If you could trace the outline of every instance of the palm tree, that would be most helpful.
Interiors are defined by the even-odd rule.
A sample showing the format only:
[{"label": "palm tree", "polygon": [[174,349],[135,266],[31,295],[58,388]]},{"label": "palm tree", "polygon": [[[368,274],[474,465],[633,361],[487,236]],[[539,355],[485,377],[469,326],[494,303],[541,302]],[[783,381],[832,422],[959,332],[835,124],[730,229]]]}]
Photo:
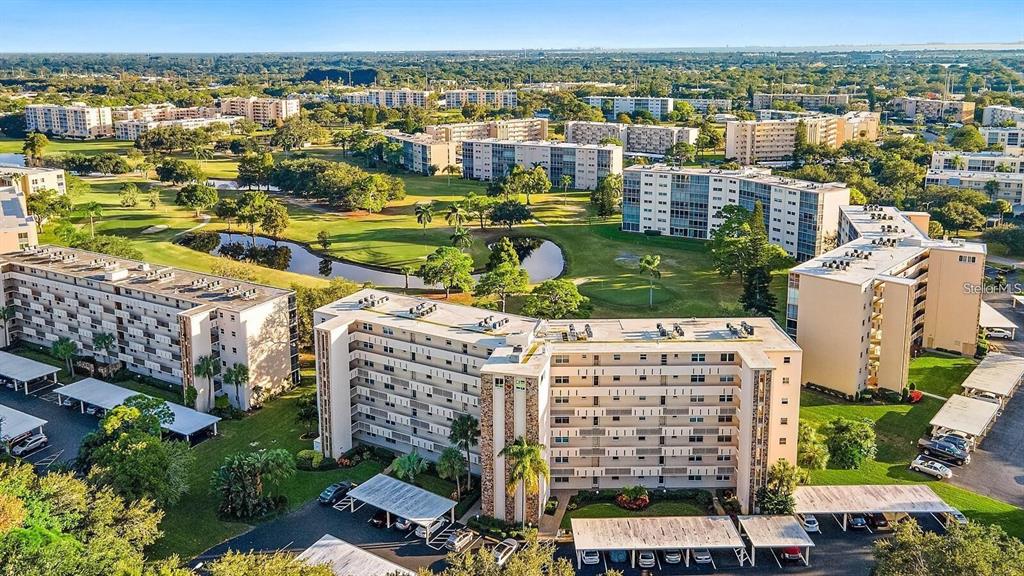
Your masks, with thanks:
[{"label": "palm tree", "polygon": [[93,338],[93,345],[94,349],[102,353],[104,357],[108,356],[110,351],[116,342],[116,338],[113,334],[107,333],[96,333]]},{"label": "palm tree", "polygon": [[471,246],[473,241],[471,234],[468,230],[460,226],[458,226],[450,237],[453,246],[461,249],[465,249]]},{"label": "palm tree", "polygon": [[73,373],[72,360],[78,350],[78,346],[76,342],[66,337],[60,337],[51,345],[51,354],[56,358],[64,361],[68,376],[71,377]]},{"label": "palm tree", "polygon": [[472,475],[469,469],[470,455],[470,451],[473,446],[477,445],[480,437],[479,423],[476,418],[469,414],[461,414],[451,423],[449,439],[452,443],[463,450],[467,464],[467,489],[471,488]]},{"label": "palm tree", "polygon": [[9,321],[15,317],[15,310],[14,306],[0,306],[0,324],[2,324],[5,338],[4,343],[5,347],[10,345]]},{"label": "palm tree", "polygon": [[415,209],[416,220],[423,227],[423,232],[425,235],[425,229],[428,224],[432,222],[434,211],[433,204],[431,201],[426,203],[420,203],[416,204]]},{"label": "palm tree", "polygon": [[406,265],[401,267],[400,269],[404,276],[405,284],[405,292],[408,293],[409,289],[409,281],[410,275],[414,273],[414,268],[410,266]]},{"label": "palm tree", "polygon": [[567,195],[567,191],[569,187],[573,184],[573,179],[571,175],[567,174],[563,174],[560,179],[560,184],[562,188],[562,201],[563,205],[565,204]]},{"label": "palm tree", "polygon": [[649,307],[653,309],[653,281],[661,277],[660,266],[660,255],[644,255],[639,262],[639,267],[642,272],[649,276]]},{"label": "palm tree", "polygon": [[958,154],[952,158],[952,162],[953,166],[956,170],[963,170],[967,164],[965,159]]},{"label": "palm tree", "polygon": [[441,478],[447,480],[455,480],[457,487],[457,499],[461,501],[461,475],[467,470],[467,464],[460,450],[452,445],[443,450],[436,464],[437,475]]},{"label": "palm tree", "polygon": [[201,144],[195,144],[191,146],[190,151],[194,159],[202,165],[207,160],[212,159],[213,155],[213,151]]},{"label": "palm tree", "polygon": [[213,407],[214,403],[213,382],[213,378],[220,372],[220,365],[216,358],[210,355],[200,357],[194,368],[195,376],[203,377],[208,380],[209,388],[208,396],[209,400],[208,409]]},{"label": "palm tree", "polygon": [[509,475],[506,482],[506,488],[509,496],[514,496],[522,484],[524,493],[523,504],[523,524],[525,524],[527,514],[526,503],[527,496],[537,494],[540,488],[539,478],[542,476],[547,480],[551,477],[547,462],[543,453],[544,445],[527,440],[525,437],[520,436],[511,444],[505,446],[500,453],[509,463]]},{"label": "palm tree", "polygon": [[454,175],[462,175],[462,169],[460,165],[450,164],[443,167],[441,171],[448,176],[447,181],[447,185],[450,186],[451,182],[451,177]]},{"label": "palm tree", "polygon": [[245,364],[235,363],[232,367],[225,371],[224,378],[225,382],[233,386],[235,391],[236,405],[240,410],[242,406],[240,399],[240,391],[244,386],[248,384],[249,378],[249,369]]},{"label": "palm tree", "polygon": [[90,226],[91,236],[95,238],[94,220],[97,218],[102,217],[103,213],[103,206],[97,202],[89,202],[82,207],[84,214],[89,218]]},{"label": "palm tree", "polygon": [[416,477],[427,469],[428,464],[415,449],[413,451],[404,455],[395,458],[392,463],[391,467],[396,477],[410,483],[414,483]]},{"label": "palm tree", "polygon": [[450,205],[445,217],[448,224],[456,227],[457,228],[463,225],[469,219],[469,215],[464,206],[458,203],[454,203]]}]

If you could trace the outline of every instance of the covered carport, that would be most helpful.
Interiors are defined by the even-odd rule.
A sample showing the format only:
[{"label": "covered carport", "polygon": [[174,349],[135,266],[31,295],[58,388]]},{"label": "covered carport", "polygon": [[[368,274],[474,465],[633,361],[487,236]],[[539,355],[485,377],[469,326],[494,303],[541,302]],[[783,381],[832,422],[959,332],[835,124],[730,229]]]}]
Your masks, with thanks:
[{"label": "covered carport", "polygon": [[[774,549],[794,547],[801,549],[801,558],[805,565],[809,566],[810,548],[816,546],[795,516],[787,515],[775,516],[738,516],[741,532],[750,543],[750,560],[751,566],[756,566],[756,553],[758,549],[769,549],[774,554]],[[775,556],[776,562],[781,566],[779,559]]]},{"label": "covered carport", "polygon": [[857,485],[835,486],[798,486],[794,492],[795,505],[794,512],[800,515],[812,514],[821,515],[832,515],[845,533],[850,514],[935,514],[953,512],[955,509],[948,505],[927,485],[905,484],[907,485]]},{"label": "covered carport", "polygon": [[57,378],[60,368],[10,353],[0,351],[0,377],[13,381],[15,390],[22,386],[25,394],[29,394],[30,385],[42,382],[48,386],[57,383]]},{"label": "covered carport", "polygon": [[635,567],[637,551],[649,550],[654,551],[683,550],[685,565],[689,567],[691,551],[699,549],[717,550],[730,549],[735,553],[741,565],[747,560],[745,544],[729,516],[677,516],[673,517],[600,518],[587,519],[572,518],[571,523],[578,568],[582,568],[582,556],[585,551],[608,552],[614,550],[629,550],[631,565]]},{"label": "covered carport", "polygon": [[998,311],[986,302],[982,301],[980,307],[979,322],[979,326],[983,329],[987,330],[992,329],[1000,329],[1009,331],[1011,335],[1011,339],[1015,338],[1015,333],[1017,325],[1011,320]]},{"label": "covered carport", "polygon": [[378,474],[372,478],[349,491],[345,499],[334,507],[343,510],[346,506],[352,511],[356,511],[356,500],[386,512],[387,527],[392,524],[392,516],[402,518],[425,528],[427,542],[429,542],[432,527],[438,519],[442,519],[446,514],[450,515],[450,521],[454,523],[456,502],[429,491],[383,474]]},{"label": "covered carport", "polygon": [[328,565],[335,576],[414,576],[414,572],[352,544],[330,534],[326,534],[297,556],[296,560],[306,565]]},{"label": "covered carport", "polygon": [[976,444],[984,437],[996,419],[1000,405],[993,402],[968,397],[960,395],[952,395],[929,422],[932,427],[933,436],[950,432],[958,432],[964,434]]},{"label": "covered carport", "polygon": [[1008,354],[992,352],[988,354],[962,383],[965,396],[973,396],[980,393],[991,393],[1004,401],[1014,393],[1024,378],[1024,358]]},{"label": "covered carport", "polygon": [[47,424],[46,420],[34,416],[0,404],[0,440],[4,445],[8,445],[19,440],[25,436],[37,432],[42,433],[43,427]]}]

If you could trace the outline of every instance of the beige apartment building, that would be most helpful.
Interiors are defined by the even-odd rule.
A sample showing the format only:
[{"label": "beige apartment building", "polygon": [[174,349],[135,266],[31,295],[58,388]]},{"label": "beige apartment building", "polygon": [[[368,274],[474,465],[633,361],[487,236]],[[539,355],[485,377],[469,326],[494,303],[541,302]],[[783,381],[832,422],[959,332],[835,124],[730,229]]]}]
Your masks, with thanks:
[{"label": "beige apartment building", "polygon": [[857,140],[863,140],[874,141],[878,139],[881,114],[877,112],[859,111],[853,111],[840,116],[837,132],[839,146],[848,141]]},{"label": "beige apartment building", "polygon": [[492,138],[502,140],[527,141],[548,140],[548,120],[543,118],[525,118],[523,119],[514,119],[435,125],[424,126],[425,133],[452,142],[460,143],[464,140],[487,139]]},{"label": "beige apartment building", "polygon": [[[471,468],[482,476],[482,513],[512,521],[537,521],[550,489],[613,489],[638,484],[653,488],[723,488],[735,490],[744,510],[753,509],[756,490],[763,484],[769,465],[780,459],[795,461],[802,357],[799,347],[770,319],[626,319],[545,321],[366,288],[317,310],[314,315],[320,433],[319,447],[327,457],[339,457],[357,442],[381,446],[402,453],[414,450],[434,461],[449,444],[450,424],[463,413],[479,419],[482,438],[471,454]],[[539,495],[507,494],[508,464],[500,452],[520,436],[542,445],[551,470],[550,484],[543,482]]]},{"label": "beige apartment building", "polygon": [[[0,185],[0,254],[21,250],[38,244],[36,221],[28,214],[24,193],[17,187]],[[8,344],[0,340],[0,348]]]},{"label": "beige apartment building", "polygon": [[[958,188],[978,190],[990,195],[993,200],[1004,199],[1012,205],[1015,212],[1019,213],[1024,207],[1024,173],[1020,172],[1011,173],[997,172],[979,172],[948,170],[930,170],[926,173],[924,184],[928,186],[933,185],[949,186]],[[994,187],[994,191],[989,190]]]},{"label": "beige apartment building", "polygon": [[777,119],[730,121],[726,123],[725,150],[725,157],[746,164],[770,161],[781,161],[790,159],[796,146],[797,132],[802,127],[806,135],[806,141],[811,144],[835,147],[840,144],[840,117],[833,115],[818,114],[814,115],[801,115],[784,119]]},{"label": "beige apartment building", "polygon": [[113,134],[111,107],[92,107],[80,102],[76,102],[65,106],[50,104],[32,104],[25,107],[26,131],[31,132],[40,132],[54,136],[71,139],[90,139],[107,137]]},{"label": "beige apartment building", "polygon": [[603,178],[611,174],[622,174],[623,156],[622,147],[615,145],[587,145],[548,141],[523,142],[493,139],[480,140],[466,140],[462,142],[463,178],[490,181],[502,179],[514,165],[529,169],[535,166],[542,167],[552,183],[559,183],[563,174],[572,177],[572,188],[580,190],[595,189]]},{"label": "beige apartment building", "polygon": [[869,206],[844,206],[841,210],[839,247],[789,270],[787,329],[803,350],[803,384],[818,386],[852,397],[867,389],[882,388],[899,392],[909,384],[909,361],[912,354],[923,349],[939,349],[969,356],[975,353],[986,251],[985,244],[927,238],[928,213],[902,213],[893,207]]},{"label": "beige apartment building", "polygon": [[696,128],[604,122],[568,121],[565,124],[565,134],[567,142],[579,144],[598,144],[606,138],[616,138],[624,144],[626,153],[635,153],[664,155],[667,149],[679,142],[695,144],[700,131]]},{"label": "beige apartment building", "polygon": [[979,129],[988,146],[1002,146],[1003,152],[1013,155],[1024,155],[1024,126],[1017,127],[982,127]]},{"label": "beige apartment building", "polygon": [[445,140],[425,133],[407,134],[394,130],[383,132],[389,142],[397,143],[401,145],[403,149],[401,163],[407,170],[424,175],[431,175],[442,170],[447,166],[457,164],[456,152],[459,147],[457,143]]},{"label": "beige apartment building", "polygon": [[818,94],[796,93],[779,94],[769,93],[755,93],[753,103],[753,110],[773,108],[773,102],[792,102],[806,110],[819,110],[824,107],[848,106],[850,102],[850,96],[846,94]]},{"label": "beige apartment building", "polygon": [[710,107],[719,112],[729,112],[732,108],[732,100],[728,99],[698,98],[676,98],[674,102],[682,102],[690,105],[699,112],[706,114]]},{"label": "beige apartment building", "polygon": [[40,191],[50,189],[55,190],[60,193],[66,193],[66,183],[64,170],[59,168],[25,167],[5,165],[0,165],[0,182],[5,182],[9,185],[18,187],[21,192],[27,196]]},{"label": "beige apartment building", "polygon": [[517,91],[513,89],[501,90],[471,89],[462,89],[460,90],[447,90],[442,93],[442,97],[445,101],[445,107],[449,109],[460,108],[468,104],[477,104],[497,108],[515,108],[518,104]]},{"label": "beige apartment building", "polygon": [[973,152],[951,150],[933,151],[930,168],[939,171],[996,172],[1024,173],[1024,156],[993,151]]},{"label": "beige apartment building", "polygon": [[1012,122],[1017,127],[1024,127],[1024,109],[1019,108],[1007,105],[990,105],[982,109],[982,125],[987,126],[991,126],[1000,125],[1007,122]]},{"label": "beige apartment building", "polygon": [[128,120],[114,121],[114,138],[118,140],[134,141],[143,134],[156,128],[177,127],[187,130],[194,130],[200,128],[207,128],[215,124],[226,124],[230,126],[243,119],[243,116],[223,116],[217,114],[207,117],[186,118],[167,120]]},{"label": "beige apartment building", "polygon": [[961,100],[940,100],[917,97],[897,97],[890,102],[894,115],[901,118],[912,120],[919,114],[927,121],[938,121],[967,122],[973,120],[975,109],[975,103]]},{"label": "beige apartment building", "polygon": [[224,116],[241,116],[264,126],[270,126],[279,120],[283,121],[300,113],[300,102],[298,98],[246,97],[229,97],[220,99],[217,105],[219,112]]},{"label": "beige apartment building", "polygon": [[342,94],[342,101],[352,104],[377,106],[387,108],[398,108],[407,106],[424,107],[431,105],[431,90],[414,90],[407,88],[400,89],[370,89],[365,91]]},{"label": "beige apartment building", "polygon": [[636,97],[614,96],[587,96],[582,99],[588,104],[614,116],[622,113],[631,114],[641,111],[649,111],[656,119],[664,119],[674,108],[674,99],[665,97]]},{"label": "beige apartment building", "polygon": [[219,116],[219,110],[215,107],[177,107],[170,103],[160,103],[132,106],[116,107],[112,109],[112,117],[115,124],[119,121],[139,120],[144,121],[157,121],[180,120]]},{"label": "beige apartment building", "polygon": [[[255,390],[268,397],[298,382],[298,357],[295,297],[291,291],[69,248],[46,246],[0,255],[0,306],[13,306],[16,312],[10,328],[11,338],[47,347],[62,336],[77,343],[79,356],[95,357],[104,362],[120,361],[130,371],[197,391],[196,409],[208,412],[216,395],[226,395],[231,404],[246,411],[253,406]],[[238,363],[249,367],[249,381],[239,389],[225,384],[219,374],[211,381],[196,374],[196,364],[207,355],[215,358],[222,372]],[[100,332],[115,335],[115,345],[109,352],[94,348],[94,337]]]}]

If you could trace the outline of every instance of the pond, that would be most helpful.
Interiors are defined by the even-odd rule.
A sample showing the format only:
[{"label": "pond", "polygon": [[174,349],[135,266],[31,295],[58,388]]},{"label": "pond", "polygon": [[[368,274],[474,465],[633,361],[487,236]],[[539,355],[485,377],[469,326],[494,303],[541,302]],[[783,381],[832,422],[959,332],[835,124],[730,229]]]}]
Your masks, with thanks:
[{"label": "pond", "polygon": [[[405,287],[405,275],[316,255],[300,244],[284,241],[275,242],[270,238],[255,236],[255,248],[252,238],[246,234],[232,233],[218,233],[220,243],[215,246],[193,246],[196,249],[237,259],[249,260],[267,267],[313,276],[329,278],[342,277],[357,283],[370,282],[378,286]],[[512,238],[523,267],[528,273],[533,284],[559,276],[564,268],[564,257],[560,248],[552,242],[540,239],[524,238]],[[415,276],[409,275],[409,288],[426,288],[422,280]]]},{"label": "pond", "polygon": [[25,166],[25,159],[24,154],[18,153],[0,153],[0,165]]}]

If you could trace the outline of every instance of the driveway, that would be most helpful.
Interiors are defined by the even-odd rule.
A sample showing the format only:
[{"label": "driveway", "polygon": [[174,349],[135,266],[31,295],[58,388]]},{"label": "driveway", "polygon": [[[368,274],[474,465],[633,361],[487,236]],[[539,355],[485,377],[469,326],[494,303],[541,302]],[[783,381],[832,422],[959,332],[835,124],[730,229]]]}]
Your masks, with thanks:
[{"label": "driveway", "polygon": [[1010,399],[992,429],[972,455],[972,460],[969,465],[954,468],[953,483],[971,490],[1024,508],[1024,392],[1019,388],[1017,393]]},{"label": "driveway", "polygon": [[62,407],[53,402],[42,398],[52,396],[51,391],[53,387],[37,390],[28,395],[0,385],[0,404],[49,421],[43,430],[49,440],[48,446],[29,455],[26,459],[44,469],[53,463],[72,462],[77,456],[83,437],[97,428],[98,420],[95,416],[82,414],[76,409]]}]

